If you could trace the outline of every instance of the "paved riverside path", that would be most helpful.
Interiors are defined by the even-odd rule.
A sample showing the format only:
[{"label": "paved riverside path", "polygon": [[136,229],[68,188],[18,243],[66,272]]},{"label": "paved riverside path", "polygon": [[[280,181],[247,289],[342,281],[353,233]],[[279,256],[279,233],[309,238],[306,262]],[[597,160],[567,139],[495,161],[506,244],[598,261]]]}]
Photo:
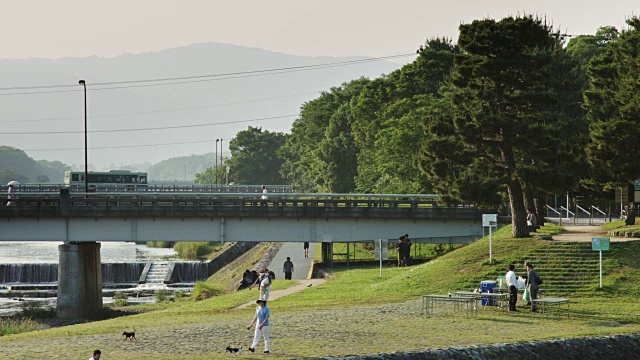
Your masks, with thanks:
[{"label": "paved riverside path", "polygon": [[277,279],[284,279],[283,265],[287,257],[290,257],[294,265],[294,270],[292,274],[292,280],[300,280],[308,278],[311,263],[313,258],[317,243],[310,243],[308,254],[309,258],[304,258],[303,242],[285,242],[280,248],[278,252],[271,261],[268,268],[275,273]]},{"label": "paved riverside path", "polygon": [[[279,298],[285,296],[301,291],[313,286],[317,286],[325,283],[326,279],[318,278],[320,279],[315,279],[297,280],[297,284],[291,287],[284,289],[280,290],[270,291],[269,298],[268,302],[270,302]],[[256,305],[255,300],[251,300],[253,301],[238,306],[233,309],[241,309]],[[257,298],[259,294],[258,288],[253,288],[255,289],[249,290],[255,292]]]},{"label": "paved riverside path", "polygon": [[566,231],[552,236],[553,241],[574,242],[588,242],[590,243],[593,237],[609,237],[611,242],[619,242],[640,240],[639,238],[629,237],[616,237],[607,235],[607,230],[600,226],[580,225],[567,225],[562,228]]}]

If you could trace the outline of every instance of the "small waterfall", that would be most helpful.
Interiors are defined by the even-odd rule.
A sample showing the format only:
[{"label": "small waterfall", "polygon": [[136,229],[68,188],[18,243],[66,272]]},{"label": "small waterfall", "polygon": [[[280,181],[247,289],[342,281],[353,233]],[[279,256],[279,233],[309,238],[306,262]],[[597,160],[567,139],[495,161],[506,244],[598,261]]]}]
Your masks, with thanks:
[{"label": "small waterfall", "polygon": [[103,263],[101,267],[102,271],[102,283],[138,283],[145,266],[145,263]]},{"label": "small waterfall", "polygon": [[[39,284],[48,283],[58,283],[58,264],[53,264],[39,263],[37,264],[0,264],[0,283],[12,284],[23,283]],[[103,263],[101,266],[103,283],[135,283],[137,284],[144,268],[145,263]]]},{"label": "small waterfall", "polygon": [[57,283],[58,279],[58,264],[52,264],[41,263],[37,264],[0,264],[0,283],[8,283],[12,284],[19,283]]},{"label": "small waterfall", "polygon": [[208,263],[202,262],[176,262],[174,266],[174,279],[177,279],[177,282],[186,283],[190,283],[200,281],[205,281],[209,276]]}]

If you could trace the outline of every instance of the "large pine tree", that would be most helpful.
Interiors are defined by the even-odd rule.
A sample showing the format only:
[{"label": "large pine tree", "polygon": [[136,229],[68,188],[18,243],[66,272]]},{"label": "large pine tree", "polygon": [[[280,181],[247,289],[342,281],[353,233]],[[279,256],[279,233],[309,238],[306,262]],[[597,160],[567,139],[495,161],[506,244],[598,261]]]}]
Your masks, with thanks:
[{"label": "large pine tree", "polygon": [[555,176],[556,180],[566,174],[566,169],[558,159],[558,152],[563,146],[564,131],[570,128],[571,119],[566,113],[566,105],[579,99],[571,98],[576,88],[559,34],[541,20],[530,16],[510,17],[498,21],[487,19],[461,25],[458,43],[463,52],[455,58],[451,77],[445,91],[449,103],[433,109],[425,121],[427,141],[422,153],[422,167],[434,181],[444,199],[468,200],[481,204],[494,204],[500,201],[500,191],[506,187],[512,216],[512,236],[525,238],[528,234],[522,185],[534,188],[552,187],[548,182]]}]

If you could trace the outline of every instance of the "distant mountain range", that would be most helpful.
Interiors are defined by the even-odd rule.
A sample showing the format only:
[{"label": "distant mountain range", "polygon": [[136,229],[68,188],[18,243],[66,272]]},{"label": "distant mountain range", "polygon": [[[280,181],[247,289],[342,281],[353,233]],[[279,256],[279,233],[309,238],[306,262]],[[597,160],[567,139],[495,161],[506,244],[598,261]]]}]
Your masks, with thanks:
[{"label": "distant mountain range", "polygon": [[[218,43],[204,43],[166,50],[137,54],[126,54],[111,58],[9,59],[0,60],[0,144],[25,150],[32,158],[61,161],[74,167],[84,167],[84,106],[82,89],[78,84],[79,78],[87,81],[87,96],[89,163],[96,168],[106,168],[113,164],[123,167],[133,164],[157,163],[168,158],[215,152],[215,138],[221,138],[226,152],[229,139],[248,126],[261,126],[264,130],[288,132],[303,103],[318,96],[320,91],[362,76],[373,78],[392,71],[402,65],[381,61],[375,61],[352,64],[336,64],[340,62],[363,60],[367,57],[311,57],[290,55],[265,50]],[[167,82],[117,84],[121,81],[189,77],[193,78],[179,80],[180,84],[162,85]],[[334,64],[324,68],[311,70],[302,67],[319,64]],[[69,85],[57,88],[41,88],[37,85]],[[209,74],[232,74],[224,76],[202,77]],[[282,69],[270,72],[255,72],[269,69]],[[99,87],[96,83],[113,83]]]},{"label": "distant mountain range", "polygon": [[[21,150],[0,145],[0,185],[16,180],[22,183],[62,183],[64,178],[64,172],[69,170],[84,171],[84,166],[72,167],[59,161],[51,162],[44,160],[34,160]],[[92,167],[89,171],[107,171],[111,169],[126,170],[137,172],[148,172],[149,182],[160,182],[177,183],[193,182],[196,173],[201,173],[208,167],[215,166],[215,153],[207,153],[207,154],[176,157],[164,160],[154,164],[147,163],[127,166],[113,166],[107,169],[96,169]]]}]

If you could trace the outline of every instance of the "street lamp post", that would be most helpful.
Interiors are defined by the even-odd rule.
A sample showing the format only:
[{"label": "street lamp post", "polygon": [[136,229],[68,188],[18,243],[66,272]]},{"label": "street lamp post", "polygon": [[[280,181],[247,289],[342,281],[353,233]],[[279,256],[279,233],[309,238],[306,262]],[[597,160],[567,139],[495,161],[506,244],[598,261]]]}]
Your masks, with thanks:
[{"label": "street lamp post", "polygon": [[85,168],[84,172],[85,184],[85,192],[88,192],[88,167],[87,144],[87,103],[86,84],[85,80],[79,80],[79,84],[83,86],[84,90],[84,158]]},{"label": "street lamp post", "polygon": [[[223,160],[222,156],[223,146],[223,138],[220,138],[220,166],[223,166],[223,161],[221,160]],[[221,179],[222,181],[222,178]]]},{"label": "street lamp post", "polygon": [[215,163],[214,174],[215,184],[217,185],[218,182],[217,177],[218,151],[218,143],[220,139],[218,138],[216,139],[215,158]]}]

